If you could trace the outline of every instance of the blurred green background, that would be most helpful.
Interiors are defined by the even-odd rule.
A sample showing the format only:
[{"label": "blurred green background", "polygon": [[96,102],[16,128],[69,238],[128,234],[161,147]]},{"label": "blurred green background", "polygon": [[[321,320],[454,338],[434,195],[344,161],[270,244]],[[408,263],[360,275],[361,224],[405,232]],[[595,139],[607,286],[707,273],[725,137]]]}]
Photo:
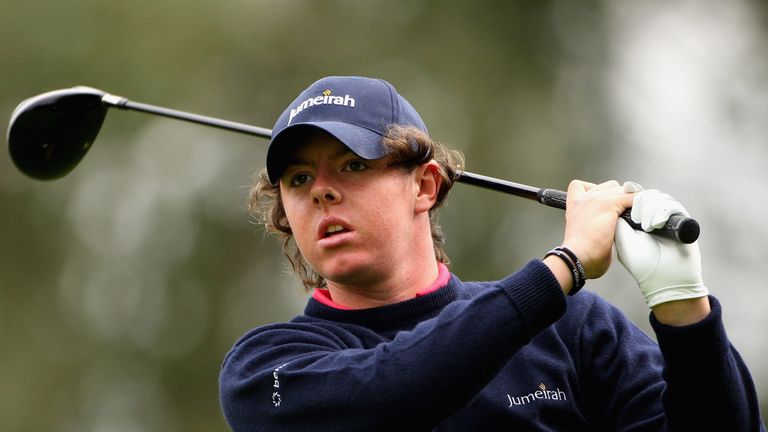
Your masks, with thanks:
[{"label": "blurred green background", "polygon": [[[85,84],[135,100],[271,128],[280,111],[308,84],[325,75],[366,75],[388,79],[420,111],[434,137],[466,153],[468,170],[541,187],[565,188],[570,179],[635,181],[676,195],[703,225],[701,244],[707,285],[722,301],[730,337],[751,366],[764,408],[768,406],[768,353],[765,276],[768,230],[764,223],[768,125],[768,18],[763,1],[598,0],[584,1],[326,1],[272,0],[194,1],[0,0],[0,117],[7,119],[20,100],[53,89]],[[6,154],[0,158],[0,431],[227,431],[218,406],[217,377],[222,357],[240,335],[259,324],[288,319],[301,312],[306,297],[287,269],[278,244],[251,221],[244,204],[251,175],[262,167],[267,141],[142,114],[111,110],[93,149],[75,171],[59,181],[42,182],[23,177]],[[528,201],[458,184],[442,216],[455,273],[465,280],[499,278],[560,243],[563,213]],[[648,331],[647,310],[632,280],[617,263],[603,279],[589,283]]]}]

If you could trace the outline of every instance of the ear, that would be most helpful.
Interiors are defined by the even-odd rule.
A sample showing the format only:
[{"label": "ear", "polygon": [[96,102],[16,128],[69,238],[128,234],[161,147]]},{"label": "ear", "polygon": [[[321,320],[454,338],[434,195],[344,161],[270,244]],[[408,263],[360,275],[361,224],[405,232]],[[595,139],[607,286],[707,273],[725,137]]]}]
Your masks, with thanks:
[{"label": "ear", "polygon": [[416,212],[428,212],[436,203],[439,191],[443,181],[442,177],[439,173],[439,166],[436,161],[432,160],[416,168],[414,180],[416,184],[415,209]]}]

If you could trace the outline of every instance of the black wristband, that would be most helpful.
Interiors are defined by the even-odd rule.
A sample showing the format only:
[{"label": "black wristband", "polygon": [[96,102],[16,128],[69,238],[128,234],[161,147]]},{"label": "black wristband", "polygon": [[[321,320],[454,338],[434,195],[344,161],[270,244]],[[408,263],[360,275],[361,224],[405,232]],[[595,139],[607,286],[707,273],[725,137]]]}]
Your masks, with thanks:
[{"label": "black wristband", "polygon": [[580,261],[574,252],[568,248],[563,246],[559,246],[554,249],[565,252],[573,262],[580,276],[581,284],[578,289],[582,288],[586,281],[586,277],[584,269]]},{"label": "black wristband", "polygon": [[568,293],[568,295],[574,295],[584,286],[586,279],[583,267],[582,265],[574,253],[567,248],[563,247],[558,247],[546,253],[545,258],[551,255],[557,256],[559,258],[565,263],[571,272],[573,279],[573,287]]}]

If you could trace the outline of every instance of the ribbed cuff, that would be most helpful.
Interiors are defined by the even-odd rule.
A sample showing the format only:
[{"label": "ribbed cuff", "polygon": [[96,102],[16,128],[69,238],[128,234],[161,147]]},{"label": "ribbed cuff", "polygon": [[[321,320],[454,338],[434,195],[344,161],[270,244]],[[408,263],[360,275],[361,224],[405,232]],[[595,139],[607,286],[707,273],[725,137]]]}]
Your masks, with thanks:
[{"label": "ribbed cuff", "polygon": [[708,359],[719,359],[731,349],[722,320],[722,313],[719,301],[714,296],[708,296],[711,310],[708,316],[696,323],[684,326],[671,326],[660,323],[651,312],[650,317],[650,323],[657,336],[658,343],[668,363],[673,364],[680,362],[686,363],[688,359],[695,359],[699,362],[704,362]]},{"label": "ribbed cuff", "polygon": [[523,318],[530,338],[548,326],[552,324],[564,314],[566,306],[565,297],[557,280],[548,267],[539,260],[532,260],[517,272],[498,282],[499,287],[505,291]]}]

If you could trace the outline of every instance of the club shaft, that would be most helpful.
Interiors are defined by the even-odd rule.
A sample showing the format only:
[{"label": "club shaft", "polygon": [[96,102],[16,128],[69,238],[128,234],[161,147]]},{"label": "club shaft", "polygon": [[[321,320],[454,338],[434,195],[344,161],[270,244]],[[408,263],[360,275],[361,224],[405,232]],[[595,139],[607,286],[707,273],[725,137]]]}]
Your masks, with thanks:
[{"label": "club shaft", "polygon": [[[122,97],[107,94],[102,97],[102,103],[122,109],[148,113],[250,135],[269,139],[273,133],[270,129],[263,128],[207,116],[200,115],[132,101]],[[543,189],[492,177],[469,172],[461,171],[455,181],[481,187],[537,201],[542,204],[555,208],[566,209],[566,193],[555,189]],[[699,223],[693,219],[676,215],[671,217],[666,226],[656,230],[652,233],[662,236],[675,239],[684,243],[691,243],[698,239],[699,233]],[[631,220],[629,209],[620,216],[636,229],[641,228]]]},{"label": "club shaft", "polygon": [[464,171],[461,171],[456,181],[506,193],[517,196],[538,201],[539,188],[534,187],[501,179]]},{"label": "club shaft", "polygon": [[131,101],[124,98],[111,95],[106,95],[101,99],[104,103],[121,109],[130,110],[153,114],[217,128],[269,139],[271,136],[271,130],[264,128],[212,117],[175,110],[148,104]]}]

